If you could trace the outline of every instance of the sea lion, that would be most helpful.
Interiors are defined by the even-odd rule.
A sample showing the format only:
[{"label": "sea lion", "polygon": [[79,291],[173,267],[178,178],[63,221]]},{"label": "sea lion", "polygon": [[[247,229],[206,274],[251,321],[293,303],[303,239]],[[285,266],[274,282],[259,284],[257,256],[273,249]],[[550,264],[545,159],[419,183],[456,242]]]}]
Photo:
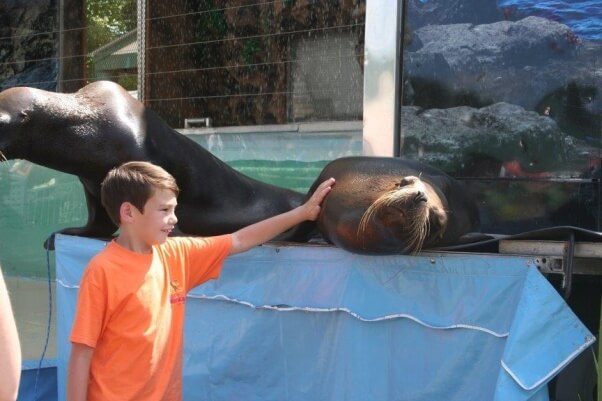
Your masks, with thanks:
[{"label": "sea lion", "polygon": [[[189,138],[171,128],[157,115],[134,98],[118,84],[106,81],[99,81],[88,85],[73,94],[56,93],[27,87],[10,88],[0,93],[0,157],[7,159],[26,159],[34,163],[77,176],[83,184],[88,213],[88,221],[84,227],[66,228],[58,231],[65,234],[105,238],[112,236],[117,228],[110,220],[100,202],[100,183],[111,168],[131,160],[148,161],[161,166],[174,176],[181,190],[177,214],[179,232],[192,235],[214,235],[231,232],[255,222],[289,210],[304,202],[304,194],[257,181],[236,171]],[[295,240],[291,231],[279,236],[279,240]]]},{"label": "sea lion", "polygon": [[318,230],[326,240],[340,247],[356,253],[375,254],[392,254],[415,253],[424,248],[431,248],[454,244],[464,235],[476,231],[479,225],[479,213],[475,202],[460,183],[436,168],[415,161],[383,157],[347,157],[335,160],[326,165],[310,189],[309,194],[326,178],[334,177],[336,182],[331,192],[324,202],[317,223]]}]

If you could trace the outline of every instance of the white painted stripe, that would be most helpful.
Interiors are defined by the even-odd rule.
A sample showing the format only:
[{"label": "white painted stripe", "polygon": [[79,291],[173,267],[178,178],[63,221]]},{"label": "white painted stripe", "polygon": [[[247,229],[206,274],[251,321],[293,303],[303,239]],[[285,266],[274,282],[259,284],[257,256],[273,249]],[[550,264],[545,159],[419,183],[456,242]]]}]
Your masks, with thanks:
[{"label": "white painted stripe", "polygon": [[595,341],[595,336],[588,336],[585,343],[568,356],[562,361],[553,369],[545,376],[532,385],[530,386],[525,385],[519,378],[516,373],[514,373],[502,359],[501,364],[504,369],[519,385],[519,386],[525,390],[532,390],[538,387],[550,379],[555,375],[561,370],[577,356],[587,348],[592,345]]},{"label": "white painted stripe", "polygon": [[411,320],[421,325],[429,328],[441,330],[464,329],[481,331],[499,338],[507,337],[510,333],[500,333],[483,327],[465,324],[456,324],[444,326],[437,326],[429,324],[411,315],[405,314],[395,314],[374,318],[365,318],[358,314],[346,308],[322,308],[300,307],[285,306],[263,305],[255,305],[248,302],[230,298],[223,295],[210,296],[204,295],[189,295],[190,298],[206,299],[211,300],[222,300],[239,304],[255,309],[262,309],[286,312],[291,311],[299,311],[323,313],[326,312],[344,312],[361,321],[370,322],[375,322],[403,318]]}]

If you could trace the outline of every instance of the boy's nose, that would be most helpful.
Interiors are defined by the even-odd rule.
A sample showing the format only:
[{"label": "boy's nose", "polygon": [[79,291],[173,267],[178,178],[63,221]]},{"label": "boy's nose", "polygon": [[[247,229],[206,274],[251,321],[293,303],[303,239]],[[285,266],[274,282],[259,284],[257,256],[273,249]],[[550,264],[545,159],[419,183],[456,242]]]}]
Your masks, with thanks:
[{"label": "boy's nose", "polygon": [[174,224],[173,225],[177,224],[177,222],[178,220],[176,215],[174,214],[173,213],[170,217],[170,224]]}]

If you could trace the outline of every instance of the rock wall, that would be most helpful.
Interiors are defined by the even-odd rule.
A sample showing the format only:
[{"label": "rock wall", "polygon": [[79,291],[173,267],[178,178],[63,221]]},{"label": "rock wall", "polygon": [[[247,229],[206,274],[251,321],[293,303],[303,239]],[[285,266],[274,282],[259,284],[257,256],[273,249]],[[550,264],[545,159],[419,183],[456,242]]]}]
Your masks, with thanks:
[{"label": "rock wall", "polygon": [[55,90],[58,70],[58,0],[3,0],[0,4],[0,90],[15,86],[31,86],[48,90]]},{"label": "rock wall", "polygon": [[[292,93],[293,83],[304,77],[294,76],[298,54],[293,53],[301,41],[312,42],[315,38],[333,42],[345,35],[353,45],[343,47],[347,54],[350,48],[353,57],[341,56],[341,49],[335,49],[326,58],[315,54],[312,62],[353,64],[359,72],[363,64],[363,46],[365,10],[365,0],[340,0],[326,1],[292,0],[258,3],[254,6],[241,6],[239,0],[228,0],[218,3],[205,0],[176,0],[169,2],[150,0],[149,7],[147,66],[148,75],[146,91],[148,102],[172,127],[182,127],[185,117],[211,117],[215,126],[278,124],[296,121],[291,104],[301,98],[301,103],[312,106],[301,120],[315,121],[349,117],[326,113],[320,102],[328,96],[308,90],[303,93]],[[328,93],[335,103],[342,93]],[[177,72],[173,74],[158,74],[164,70]],[[187,43],[187,46],[171,46],[175,43]],[[166,19],[166,15],[181,15]]]},{"label": "rock wall", "polygon": [[[468,114],[473,125],[476,117],[485,113],[494,126],[479,124],[484,143],[493,139],[482,151],[497,158],[506,157],[516,150],[516,145],[521,139],[527,151],[514,154],[521,163],[523,169],[541,172],[562,169],[564,164],[588,166],[588,160],[598,155],[601,146],[600,131],[602,127],[602,77],[599,66],[602,55],[602,43],[579,39],[566,25],[540,17],[527,17],[516,21],[500,21],[486,24],[458,23],[422,26],[413,31],[404,51],[404,70],[403,105],[418,107],[421,111],[414,113],[413,109],[403,111],[409,154],[415,144],[411,138],[420,137],[425,130],[439,130],[441,141],[450,141],[450,149],[461,148],[463,156],[474,151],[474,140],[468,147],[464,137],[467,128],[463,125]],[[441,161],[452,172],[458,172],[457,162]],[[425,155],[434,161],[441,159],[438,150],[432,155]],[[442,132],[439,117],[447,119],[447,125]],[[494,125],[501,117],[508,121],[502,126]],[[450,157],[455,160],[457,152],[452,151]],[[452,145],[454,138],[463,140]],[[490,148],[495,142],[497,150]],[[564,145],[568,141],[575,146]],[[417,118],[422,124],[416,126]]]}]

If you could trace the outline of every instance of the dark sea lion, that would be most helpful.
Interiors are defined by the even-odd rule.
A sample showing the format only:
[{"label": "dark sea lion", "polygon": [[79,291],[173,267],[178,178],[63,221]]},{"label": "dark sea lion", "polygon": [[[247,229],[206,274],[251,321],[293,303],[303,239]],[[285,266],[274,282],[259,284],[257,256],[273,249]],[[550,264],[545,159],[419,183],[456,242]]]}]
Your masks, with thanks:
[{"label": "dark sea lion", "polygon": [[335,160],[326,165],[310,189],[309,194],[326,178],[334,177],[337,182],[324,202],[317,223],[317,228],[326,240],[352,252],[372,254],[388,254],[415,253],[422,249],[454,244],[464,235],[477,230],[479,225],[479,213],[475,202],[460,183],[440,170],[418,162],[396,158],[376,157],[348,157]]},{"label": "dark sea lion", "polygon": [[[59,231],[65,234],[105,238],[109,237],[117,230],[100,203],[100,183],[110,169],[125,162],[135,160],[148,161],[163,167],[175,177],[181,190],[177,212],[179,232],[194,235],[213,235],[231,232],[255,222],[289,210],[304,202],[303,194],[257,181],[236,171],[189,138],[169,127],[161,118],[130,95],[120,86],[111,82],[94,82],[72,94],[62,94],[24,87],[10,88],[0,93],[0,157],[11,159],[26,159],[34,163],[77,176],[83,184],[88,212],[88,221],[84,227],[69,228]],[[277,238],[281,240],[295,240],[292,231]]]}]

